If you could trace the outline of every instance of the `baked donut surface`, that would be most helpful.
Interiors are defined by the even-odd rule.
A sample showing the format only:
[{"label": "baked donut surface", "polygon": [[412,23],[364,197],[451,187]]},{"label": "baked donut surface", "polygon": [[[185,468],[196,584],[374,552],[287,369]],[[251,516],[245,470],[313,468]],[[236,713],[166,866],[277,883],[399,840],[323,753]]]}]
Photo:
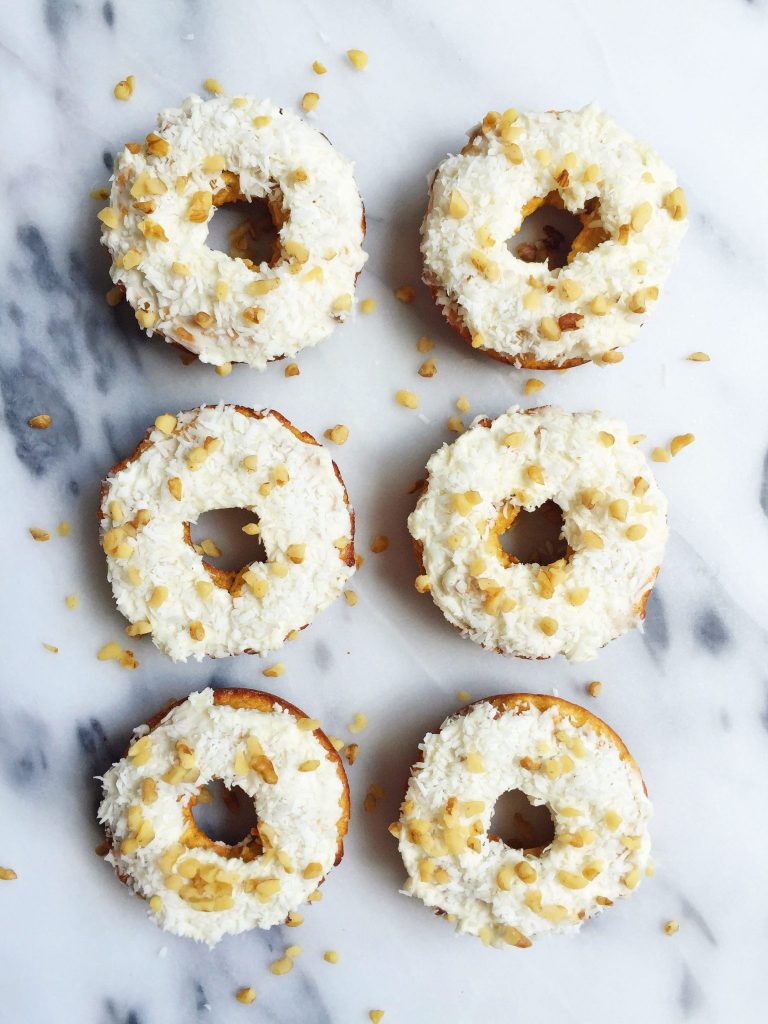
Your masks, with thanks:
[{"label": "baked donut surface", "polygon": [[[164,110],[144,144],[130,144],[116,157],[109,207],[101,212],[102,242],[112,254],[111,278],[123,289],[141,327],[189,350],[208,363],[244,362],[261,369],[271,360],[291,355],[326,338],[352,308],[356,278],[367,258],[361,247],[366,223],[351,163],[336,152],[325,137],[290,111],[251,97],[203,99],[192,95],[177,109]],[[211,249],[207,244],[209,225],[217,207],[232,201],[266,201],[278,235],[272,259],[258,264]]]},{"label": "baked donut surface", "polygon": [[[488,114],[460,154],[447,157],[434,174],[422,228],[423,275],[444,315],[465,340],[492,357],[526,368],[557,369],[592,360],[615,362],[623,358],[619,350],[632,341],[658,299],[687,226],[687,202],[673,172],[648,145],[637,141],[594,104],[579,111]],[[506,246],[529,214],[545,203],[577,214],[582,227],[571,247],[567,265],[551,270],[546,263],[526,262]]]},{"label": "baked donut surface", "polygon": [[[667,504],[642,453],[631,441],[625,423],[598,413],[572,413],[551,406],[524,410],[514,407],[494,420],[480,416],[458,440],[439,449],[427,462],[428,478],[408,524],[423,575],[416,582],[420,590],[428,591],[448,621],[477,643],[502,653],[527,658],[547,658],[559,653],[575,662],[591,660],[605,643],[642,623],[647,599],[659,568],[667,537]],[[566,556],[546,564],[521,562],[503,550],[500,540],[522,511],[533,512],[550,501],[561,510]]]},{"label": "baked donut surface", "polygon": [[[149,902],[149,914],[167,931],[215,945],[224,935],[277,925],[311,896],[330,869],[341,861],[349,817],[349,790],[342,762],[326,735],[301,710],[273,695],[250,689],[208,689],[190,695],[136,730],[126,755],[105,773],[98,817],[106,830],[110,848],[106,858],[126,885]],[[255,830],[234,846],[210,839],[196,826],[192,811],[206,784],[218,779],[228,788],[238,787],[253,799],[258,820]]]},{"label": "baked donut surface", "polygon": [[[117,607],[130,622],[129,635],[151,634],[154,644],[176,661],[243,653],[264,653],[280,648],[288,634],[301,629],[338,596],[354,571],[354,517],[341,475],[326,449],[275,411],[221,404],[160,416],[131,457],[114,466],[102,485],[99,512],[101,539]],[[252,511],[267,559],[228,573],[208,563],[191,542],[190,527],[204,511],[239,507]]]},{"label": "baked donut surface", "polygon": [[[422,758],[414,765],[397,827],[400,852],[408,874],[405,891],[454,921],[459,932],[475,935],[488,945],[526,947],[543,935],[578,931],[582,923],[636,888],[649,866],[650,843],[647,828],[652,809],[638,768],[621,740],[605,723],[577,705],[546,695],[508,694],[482,699],[447,719],[436,734],[428,734],[421,746]],[[513,849],[489,832],[495,804],[503,792],[521,790],[533,806],[547,806],[554,825],[554,840],[543,849]]]}]

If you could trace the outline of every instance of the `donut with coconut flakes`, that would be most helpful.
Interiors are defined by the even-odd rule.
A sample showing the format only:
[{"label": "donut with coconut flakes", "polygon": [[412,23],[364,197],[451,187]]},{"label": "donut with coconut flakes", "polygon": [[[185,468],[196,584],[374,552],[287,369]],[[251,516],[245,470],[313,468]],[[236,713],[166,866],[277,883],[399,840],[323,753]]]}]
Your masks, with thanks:
[{"label": "donut with coconut flakes", "polygon": [[[111,278],[124,292],[142,328],[192,352],[205,362],[218,366],[240,361],[262,370],[269,361],[293,354],[324,339],[352,310],[356,279],[367,257],[361,248],[366,225],[351,163],[336,152],[325,137],[294,114],[267,101],[248,97],[203,99],[192,95],[178,108],[160,113],[157,131],[149,134],[143,144],[128,144],[116,158],[109,206],[100,212],[102,241],[112,256]],[[272,258],[257,265],[247,258],[235,258],[207,246],[209,223],[218,206],[232,202],[266,201],[277,232]]]},{"label": "donut with coconut flakes", "polygon": [[[337,597],[354,571],[354,517],[341,475],[326,449],[274,410],[252,410],[245,407],[221,404],[160,416],[132,456],[113,467],[102,486],[99,513],[102,545],[117,606],[130,623],[129,636],[151,634],[154,644],[175,661],[277,650]],[[190,527],[206,511],[239,507],[254,513],[253,533],[259,535],[267,558],[228,572],[211,565],[191,542]]]},{"label": "donut with coconut flakes", "polygon": [[[634,891],[649,868],[650,843],[647,828],[651,807],[640,771],[622,741],[605,723],[581,707],[548,695],[508,694],[480,700],[447,719],[438,732],[424,737],[421,760],[413,768],[398,824],[392,826],[408,876],[405,891],[452,920],[459,932],[479,937],[487,946],[527,948],[541,936],[579,931],[583,922]],[[520,789],[532,805],[549,809],[555,835],[547,846],[515,850],[489,831],[496,802],[504,793]]]},{"label": "donut with coconut flakes", "polygon": [[[546,658],[559,654],[577,662],[593,659],[604,644],[643,622],[645,606],[660,565],[668,533],[667,504],[641,451],[633,444],[625,424],[596,412],[575,414],[551,406],[525,410],[514,407],[494,420],[480,416],[460,438],[437,451],[427,463],[428,477],[408,524],[422,573],[415,582],[421,592],[429,591],[447,620],[480,645],[523,658]],[[512,528],[520,511],[533,512],[552,502],[561,510],[565,555],[547,563],[523,563],[503,549],[499,537]]]},{"label": "donut with coconut flakes", "polygon": [[[312,897],[330,869],[341,861],[349,817],[349,789],[341,760],[318,722],[274,695],[248,689],[205,689],[178,703],[135,731],[127,754],[105,773],[98,817],[106,829],[109,847],[106,859],[133,891],[148,901],[150,914],[164,930],[215,945],[223,936],[291,921],[298,907]],[[253,800],[258,824],[241,842],[233,845],[210,839],[197,825],[192,811],[213,780],[242,790]]]},{"label": "donut with coconut flakes", "polygon": [[[559,369],[592,360],[610,363],[623,359],[621,349],[632,341],[659,298],[687,226],[687,201],[674,173],[648,145],[637,141],[594,104],[579,111],[520,114],[514,110],[488,113],[460,154],[447,157],[433,176],[422,232],[423,275],[445,317],[468,343],[491,357],[526,368]],[[563,268],[550,269],[547,263],[526,262],[506,246],[526,217],[545,204],[576,214],[582,225]]]}]

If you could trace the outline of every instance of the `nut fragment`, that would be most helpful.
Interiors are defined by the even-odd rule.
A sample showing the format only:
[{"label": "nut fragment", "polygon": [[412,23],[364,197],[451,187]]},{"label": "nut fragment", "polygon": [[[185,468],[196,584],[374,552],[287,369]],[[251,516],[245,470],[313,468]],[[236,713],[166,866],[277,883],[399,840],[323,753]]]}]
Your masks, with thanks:
[{"label": "nut fragment", "polygon": [[342,424],[336,424],[335,426],[326,430],[324,436],[333,442],[338,445],[342,445],[348,440],[349,434],[349,428]]},{"label": "nut fragment", "polygon": [[585,546],[592,549],[601,549],[604,547],[604,543],[600,535],[593,531],[589,530],[584,530],[581,534],[581,538]]},{"label": "nut fragment", "polygon": [[448,211],[449,215],[455,219],[461,219],[469,212],[469,205],[459,191],[453,189],[450,196]]},{"label": "nut fragment", "polygon": [[39,414],[29,418],[27,422],[29,426],[35,429],[47,429],[51,424],[52,420],[50,415],[46,414]]},{"label": "nut fragment", "polygon": [[688,210],[687,201],[683,188],[677,187],[665,196],[663,203],[665,208],[673,220],[679,221],[686,218]]},{"label": "nut fragment", "polygon": [[118,226],[120,219],[116,210],[111,207],[106,207],[97,213],[97,218],[109,228],[115,228]]},{"label": "nut fragment", "polygon": [[672,456],[676,456],[682,449],[690,444],[695,440],[695,436],[691,433],[684,434],[675,436],[670,443],[670,451]]},{"label": "nut fragment", "polygon": [[357,712],[354,717],[352,723],[349,724],[348,728],[351,733],[357,733],[365,729],[368,723],[366,715],[360,712]]},{"label": "nut fragment", "polygon": [[365,51],[358,49],[350,49],[346,52],[349,60],[355,69],[360,70],[364,69],[367,65],[369,60],[368,55]]},{"label": "nut fragment", "polygon": [[344,293],[335,299],[332,305],[332,310],[337,313],[350,311],[352,307],[352,296],[348,293]]},{"label": "nut fragment", "polygon": [[274,962],[270,965],[270,972],[276,975],[284,975],[288,973],[292,970],[294,965],[293,960],[289,957],[284,957]]},{"label": "nut fragment", "polygon": [[562,332],[558,323],[552,316],[546,316],[539,321],[538,330],[541,337],[547,340],[555,341],[560,339]]},{"label": "nut fragment", "polygon": [[639,204],[633,211],[631,216],[630,223],[632,230],[639,233],[649,222],[652,216],[652,207],[650,203],[646,201]]},{"label": "nut fragment", "polygon": [[186,219],[193,223],[202,223],[206,222],[212,207],[212,194],[208,191],[199,190],[194,192],[190,200],[186,215]]},{"label": "nut fragment", "polygon": [[395,395],[396,401],[402,406],[410,409],[414,409],[418,408],[419,402],[418,396],[413,392],[405,390],[398,390]]},{"label": "nut fragment", "polygon": [[647,528],[641,524],[632,524],[626,529],[625,534],[628,539],[632,541],[640,540],[647,534]]},{"label": "nut fragment", "polygon": [[132,95],[135,83],[135,76],[129,75],[124,79],[119,81],[114,87],[113,94],[116,99],[123,101],[127,101]]},{"label": "nut fragment", "polygon": [[626,521],[628,510],[628,502],[624,499],[617,499],[609,503],[608,509],[610,516],[615,519],[622,522]]}]

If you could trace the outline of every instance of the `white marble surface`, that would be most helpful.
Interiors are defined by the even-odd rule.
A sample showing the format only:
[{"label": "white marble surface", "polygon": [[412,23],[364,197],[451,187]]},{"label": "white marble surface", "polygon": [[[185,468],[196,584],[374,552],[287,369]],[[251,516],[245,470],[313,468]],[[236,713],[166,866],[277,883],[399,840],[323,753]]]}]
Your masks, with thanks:
[{"label": "white marble surface", "polygon": [[[2,7],[1,281],[4,529],[3,698],[0,710],[0,864],[15,867],[19,880],[0,883],[0,1018],[13,1023],[178,1024],[194,1021],[355,1022],[380,1006],[391,1022],[564,1021],[754,1021],[765,1018],[766,866],[768,515],[765,315],[766,3],[741,0],[526,2],[247,3],[39,1]],[[588,666],[508,661],[462,640],[413,588],[414,566],[404,522],[412,500],[405,492],[441,441],[457,395],[467,394],[474,412],[497,413],[520,399],[525,375],[478,357],[451,336],[422,288],[412,307],[394,301],[393,287],[418,281],[417,236],[428,171],[489,108],[575,107],[596,98],[628,129],[651,140],[679,174],[691,201],[691,227],[664,299],[621,365],[548,375],[541,400],[620,414],[653,445],[690,430],[697,442],[656,472],[671,502],[671,540],[645,631],[614,642]],[[95,853],[97,775],[120,749],[130,729],[167,700],[208,683],[260,686],[262,664],[256,657],[176,667],[143,640],[133,674],[94,658],[102,642],[123,637],[97,541],[95,506],[100,474],[131,449],[158,412],[221,399],[275,407],[318,436],[336,421],[350,425],[350,441],[336,453],[358,513],[361,550],[378,531],[393,538],[387,554],[369,557],[355,582],[357,607],[338,602],[284,652],[287,672],[274,687],[340,734],[358,709],[370,717],[353,770],[354,815],[346,855],[298,932],[279,929],[227,939],[213,952],[159,932]],[[169,348],[143,339],[130,314],[106,308],[107,273],[89,190],[106,182],[105,161],[125,139],[144,137],[158,111],[197,89],[213,75],[232,93],[254,92],[293,106],[308,88],[322,94],[315,122],[355,164],[368,213],[370,258],[357,294],[378,299],[376,315],[360,317],[300,359],[301,376],[287,380],[279,363],[261,374],[239,367],[226,381],[202,365],[183,367]],[[582,703],[592,678],[605,682],[594,709],[621,733],[642,767],[656,808],[652,831],[659,870],[634,897],[587,925],[579,936],[500,953],[464,937],[397,892],[403,872],[386,826],[393,816],[418,739],[457,705],[456,692],[553,691]],[[438,375],[422,381],[414,341],[425,332],[435,338]],[[293,940],[305,949],[289,977],[273,977],[267,964]],[[54,528],[60,518],[72,521],[71,537],[36,545],[26,527]],[[372,815],[362,813],[362,797],[373,780],[386,788],[387,801]],[[392,393],[407,386],[422,396],[419,415],[396,406]],[[349,46],[370,51],[369,70],[355,74],[342,55]],[[116,103],[111,87],[129,72],[137,77],[132,101]],[[24,420],[40,410],[55,417],[48,432],[29,431]],[[252,983],[259,996],[250,1009],[233,1002],[234,990]],[[684,360],[696,348],[712,354],[709,365]],[[670,916],[682,922],[674,939],[661,931]],[[315,57],[329,65],[322,79],[309,70]],[[321,959],[328,947],[342,953],[337,967]],[[70,591],[81,601],[74,613],[63,604]]]}]

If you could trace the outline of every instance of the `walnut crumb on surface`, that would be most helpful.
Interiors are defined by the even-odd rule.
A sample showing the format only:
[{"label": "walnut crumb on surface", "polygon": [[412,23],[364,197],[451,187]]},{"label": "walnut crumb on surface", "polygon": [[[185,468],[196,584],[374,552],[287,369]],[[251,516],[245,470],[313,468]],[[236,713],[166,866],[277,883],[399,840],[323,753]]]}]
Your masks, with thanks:
[{"label": "walnut crumb on surface", "polygon": [[368,55],[365,51],[358,49],[349,49],[346,52],[348,58],[353,67],[357,70],[363,70],[368,64],[369,59]]}]

